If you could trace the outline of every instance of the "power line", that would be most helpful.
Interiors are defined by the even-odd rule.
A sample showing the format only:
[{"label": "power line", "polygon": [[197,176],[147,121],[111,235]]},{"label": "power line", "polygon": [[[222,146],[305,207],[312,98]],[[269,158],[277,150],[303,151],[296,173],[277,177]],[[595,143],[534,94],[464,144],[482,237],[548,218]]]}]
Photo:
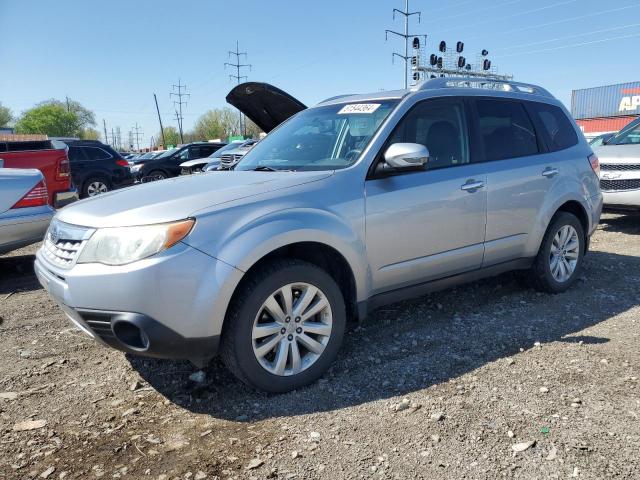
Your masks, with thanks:
[{"label": "power line", "polygon": [[173,84],[174,91],[177,87],[177,92],[171,92],[169,97],[177,97],[179,101],[174,101],[174,106],[178,104],[178,109],[176,112],[176,118],[178,122],[179,131],[181,140],[181,143],[184,143],[183,134],[183,127],[182,120],[183,122],[182,105],[187,105],[187,102],[182,100],[182,97],[190,97],[190,94],[182,92],[186,92],[186,85],[182,85],[179,77],[178,85]]},{"label": "power line", "polygon": [[603,43],[611,41],[631,38],[640,37],[640,33],[635,33],[637,34],[632,34],[620,36],[606,38],[597,40],[584,42],[541,49],[514,53],[505,55],[501,55],[501,57],[508,57],[525,55],[559,50],[569,48],[573,48],[583,46],[596,44]]},{"label": "power line", "polygon": [[583,33],[575,34],[542,41],[516,45],[507,46],[501,49],[501,51],[514,49],[517,48],[527,47],[541,45],[569,39],[576,38],[593,35],[600,33],[604,33],[634,27],[640,26],[640,23],[636,23],[632,24],[624,25],[609,28],[605,29],[588,31]]},{"label": "power line", "polygon": [[[581,15],[575,16],[543,23],[530,25],[501,31],[497,30],[492,31],[491,33],[495,33],[503,35],[535,29],[539,29],[545,27],[584,19],[609,13],[613,13],[633,8],[637,8],[637,5],[629,5],[627,6],[603,10]],[[483,38],[488,35],[476,35],[467,38],[467,40],[472,39]]]},{"label": "power line", "polygon": [[[224,64],[225,68],[228,66],[236,69],[236,75],[230,74],[229,76],[231,80],[235,79],[237,81],[237,85],[241,83],[242,79],[248,79],[247,75],[241,75],[241,69],[246,68],[252,69],[252,65],[247,63],[248,64],[242,64],[240,59],[244,56],[245,60],[247,57],[247,52],[239,52],[239,43],[237,40],[236,45],[236,51],[228,51],[228,58],[231,58],[232,55],[235,56],[235,63],[225,62]],[[244,125],[242,111],[239,114],[239,127],[240,131],[243,135],[246,135],[246,125]]]},{"label": "power line", "polygon": [[410,58],[409,53],[409,38],[417,35],[409,35],[409,16],[418,15],[418,21],[420,24],[421,12],[417,11],[413,12],[409,12],[409,0],[405,0],[405,9],[402,11],[396,8],[393,9],[393,19],[395,20],[396,13],[404,16],[404,33],[400,33],[392,30],[385,30],[385,40],[388,40],[388,35],[389,33],[403,38],[404,44],[404,55],[394,52],[392,54],[392,63],[396,56],[404,60],[404,89],[408,88],[408,63]]}]

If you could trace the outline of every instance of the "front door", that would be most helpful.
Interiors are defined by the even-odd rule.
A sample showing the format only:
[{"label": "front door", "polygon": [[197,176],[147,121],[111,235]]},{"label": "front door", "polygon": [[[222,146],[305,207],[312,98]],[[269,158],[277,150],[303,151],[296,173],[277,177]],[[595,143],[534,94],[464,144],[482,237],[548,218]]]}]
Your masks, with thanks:
[{"label": "front door", "polygon": [[486,187],[486,176],[483,172],[484,165],[470,163],[469,138],[464,103],[458,99],[434,99],[420,102],[402,119],[388,140],[383,150],[393,143],[417,143],[425,145],[429,149],[430,159],[423,170],[399,172],[388,176],[367,179],[365,187],[366,201],[366,243],[375,294],[480,268],[483,256],[487,204]]}]

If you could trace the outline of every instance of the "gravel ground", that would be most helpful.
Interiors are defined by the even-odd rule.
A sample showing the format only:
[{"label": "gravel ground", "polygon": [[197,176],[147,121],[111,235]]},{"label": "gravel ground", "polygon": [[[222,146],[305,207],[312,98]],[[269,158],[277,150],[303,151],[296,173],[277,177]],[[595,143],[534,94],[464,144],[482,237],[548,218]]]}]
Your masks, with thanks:
[{"label": "gravel ground", "polygon": [[31,268],[34,246],[0,259],[0,479],[52,479],[135,478],[163,479],[268,478],[387,478],[464,479],[527,478],[639,479],[640,475],[640,216],[604,215],[579,282],[571,291],[553,297],[522,288],[511,274],[380,309],[348,332],[339,359],[325,377],[310,387],[284,395],[266,395],[246,390],[216,361],[201,374],[187,362],[140,359],[101,347],[73,328],[39,286]]}]

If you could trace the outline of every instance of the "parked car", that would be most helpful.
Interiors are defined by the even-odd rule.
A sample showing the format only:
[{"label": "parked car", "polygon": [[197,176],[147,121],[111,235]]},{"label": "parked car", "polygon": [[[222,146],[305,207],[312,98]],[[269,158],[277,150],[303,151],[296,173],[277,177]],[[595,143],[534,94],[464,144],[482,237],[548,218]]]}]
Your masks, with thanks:
[{"label": "parked car", "polygon": [[41,171],[45,178],[49,196],[48,203],[55,208],[60,208],[78,199],[77,190],[72,186],[67,148],[63,143],[50,140],[21,140],[19,136],[9,135],[0,140],[0,168],[24,168],[28,169],[35,168]]},{"label": "parked car", "polygon": [[605,208],[616,210],[627,210],[636,211],[640,210],[640,118],[632,122],[612,137],[605,143],[597,147],[595,151],[599,158],[601,167],[600,184],[603,194]]},{"label": "parked car", "polygon": [[[233,89],[245,114],[267,133],[274,128],[287,110],[293,116],[259,142],[228,175],[187,175],[169,182],[153,182],[90,202],[81,202],[57,213],[34,266],[39,279],[76,325],[98,341],[124,351],[151,356],[189,359],[201,366],[218,352],[231,371],[246,384],[270,392],[285,392],[319,379],[337,355],[348,318],[364,317],[375,307],[442,288],[515,269],[525,270],[534,288],[551,293],[565,292],[578,279],[589,240],[598,223],[602,205],[596,157],[561,102],[540,87],[512,82],[442,78],[428,81],[415,89],[335,98],[308,109],[276,87],[252,83]],[[75,250],[72,256],[48,255],[54,246],[71,243]]]},{"label": "parked car", "polygon": [[219,170],[230,170],[234,168],[245,154],[249,152],[249,150],[259,141],[254,139],[250,139],[243,142],[235,148],[225,152],[220,156],[219,165]]},{"label": "parked car", "polygon": [[589,141],[589,145],[593,148],[600,146],[604,144],[615,135],[615,131],[614,133],[607,133],[599,135],[593,138]]},{"label": "parked car", "polygon": [[55,212],[49,204],[49,197],[44,176],[38,169],[26,169],[0,168],[0,255],[42,240],[52,217]]},{"label": "parked car", "polygon": [[134,177],[129,168],[129,163],[117,152],[113,148],[98,141],[84,140],[72,141],[68,139],[65,143],[69,146],[69,158],[71,165],[71,173],[72,181],[80,193],[80,198],[93,197],[112,190],[133,185]]},{"label": "parked car", "polygon": [[181,175],[191,175],[189,174],[204,172],[206,167],[212,167],[208,170],[217,170],[220,166],[220,158],[223,154],[240,146],[245,141],[239,140],[235,140],[221,148],[207,157],[187,161],[181,164]]},{"label": "parked car", "polygon": [[164,150],[157,151],[153,151],[142,154],[129,159],[128,158],[129,165],[139,165],[151,159],[156,158],[160,155],[166,151]]},{"label": "parked car", "polygon": [[226,143],[214,142],[195,142],[170,150],[155,158],[144,163],[142,167],[136,172],[138,179],[142,180],[148,178],[158,180],[173,177],[180,175],[181,169],[180,164],[186,161],[206,157],[223,147]]}]

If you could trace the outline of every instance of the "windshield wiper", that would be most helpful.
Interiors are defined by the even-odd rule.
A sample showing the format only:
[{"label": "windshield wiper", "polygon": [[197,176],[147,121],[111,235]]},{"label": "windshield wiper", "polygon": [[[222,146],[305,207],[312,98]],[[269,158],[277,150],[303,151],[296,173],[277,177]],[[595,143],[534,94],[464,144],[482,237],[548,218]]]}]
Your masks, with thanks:
[{"label": "windshield wiper", "polygon": [[278,169],[265,165],[261,165],[254,168],[253,171],[259,171],[280,172],[290,172],[295,170],[285,169]]}]

